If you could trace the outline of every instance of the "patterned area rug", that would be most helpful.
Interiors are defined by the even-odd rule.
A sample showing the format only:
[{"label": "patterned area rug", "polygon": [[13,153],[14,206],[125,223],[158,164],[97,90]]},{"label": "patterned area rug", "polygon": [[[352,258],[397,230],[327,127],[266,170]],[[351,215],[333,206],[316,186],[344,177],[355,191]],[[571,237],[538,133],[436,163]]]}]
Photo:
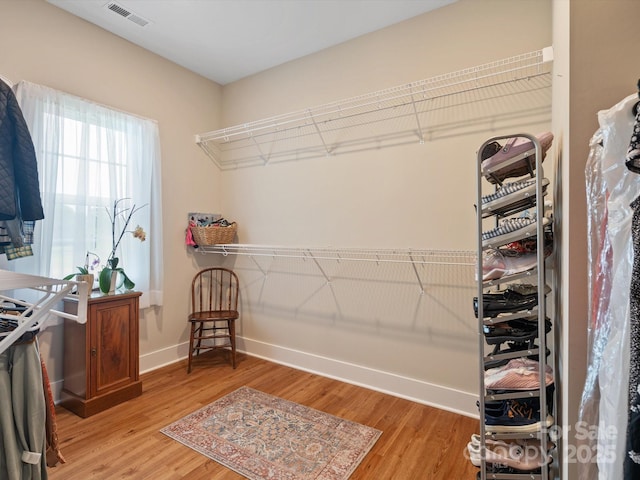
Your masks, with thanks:
[{"label": "patterned area rug", "polygon": [[381,431],[316,410],[246,387],[242,387],[159,431],[251,480],[342,480],[347,479],[379,438]]}]

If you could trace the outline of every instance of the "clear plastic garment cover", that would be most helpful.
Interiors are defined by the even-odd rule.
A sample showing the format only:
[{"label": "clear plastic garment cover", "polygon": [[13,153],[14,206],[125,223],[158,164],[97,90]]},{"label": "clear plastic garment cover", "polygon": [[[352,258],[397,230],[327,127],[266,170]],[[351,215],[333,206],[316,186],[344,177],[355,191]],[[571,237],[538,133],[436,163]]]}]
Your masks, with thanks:
[{"label": "clear plastic garment cover", "polygon": [[586,167],[586,188],[588,215],[589,305],[587,374],[579,411],[579,423],[598,431],[598,438],[587,437],[589,452],[597,452],[597,462],[578,462],[579,480],[622,478],[628,413],[630,318],[629,298],[633,259],[633,244],[631,236],[632,209],[629,204],[640,194],[640,176],[628,170],[624,162],[634,125],[633,107],[638,100],[638,94],[627,97],[609,109],[598,112],[599,128],[590,140],[590,152]]}]

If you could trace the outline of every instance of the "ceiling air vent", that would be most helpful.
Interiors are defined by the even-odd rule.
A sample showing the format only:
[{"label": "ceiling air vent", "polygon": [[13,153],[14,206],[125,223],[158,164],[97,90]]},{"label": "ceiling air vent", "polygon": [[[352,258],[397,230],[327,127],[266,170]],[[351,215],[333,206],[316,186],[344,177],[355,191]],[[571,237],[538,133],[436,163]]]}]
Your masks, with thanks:
[{"label": "ceiling air vent", "polygon": [[106,8],[119,15],[129,20],[138,25],[143,27],[149,24],[151,22],[138,15],[132,12],[120,4],[116,2],[110,2],[105,5]]}]

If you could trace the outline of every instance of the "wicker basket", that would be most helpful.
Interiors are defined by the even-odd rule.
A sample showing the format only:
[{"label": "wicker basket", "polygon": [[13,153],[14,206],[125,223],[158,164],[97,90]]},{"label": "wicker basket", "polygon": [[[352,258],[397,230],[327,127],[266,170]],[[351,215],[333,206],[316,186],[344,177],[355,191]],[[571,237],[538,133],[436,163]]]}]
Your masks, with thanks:
[{"label": "wicker basket", "polygon": [[207,246],[211,245],[232,243],[237,230],[237,225],[235,222],[226,227],[217,226],[199,227],[191,227],[191,229],[195,243],[200,246]]}]

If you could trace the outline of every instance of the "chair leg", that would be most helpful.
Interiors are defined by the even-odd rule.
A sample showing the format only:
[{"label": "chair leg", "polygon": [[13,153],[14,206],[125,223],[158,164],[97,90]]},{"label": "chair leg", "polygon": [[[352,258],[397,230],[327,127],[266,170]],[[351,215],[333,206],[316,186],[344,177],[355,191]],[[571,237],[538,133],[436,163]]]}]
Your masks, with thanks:
[{"label": "chair leg", "polygon": [[195,329],[195,322],[191,322],[190,335],[189,347],[188,364],[188,369],[187,373],[191,373],[193,354],[193,348]]},{"label": "chair leg", "polygon": [[232,366],[234,370],[236,367],[236,349],[235,326],[235,320],[231,320],[229,321],[228,322],[228,327],[230,336],[231,348]]}]

